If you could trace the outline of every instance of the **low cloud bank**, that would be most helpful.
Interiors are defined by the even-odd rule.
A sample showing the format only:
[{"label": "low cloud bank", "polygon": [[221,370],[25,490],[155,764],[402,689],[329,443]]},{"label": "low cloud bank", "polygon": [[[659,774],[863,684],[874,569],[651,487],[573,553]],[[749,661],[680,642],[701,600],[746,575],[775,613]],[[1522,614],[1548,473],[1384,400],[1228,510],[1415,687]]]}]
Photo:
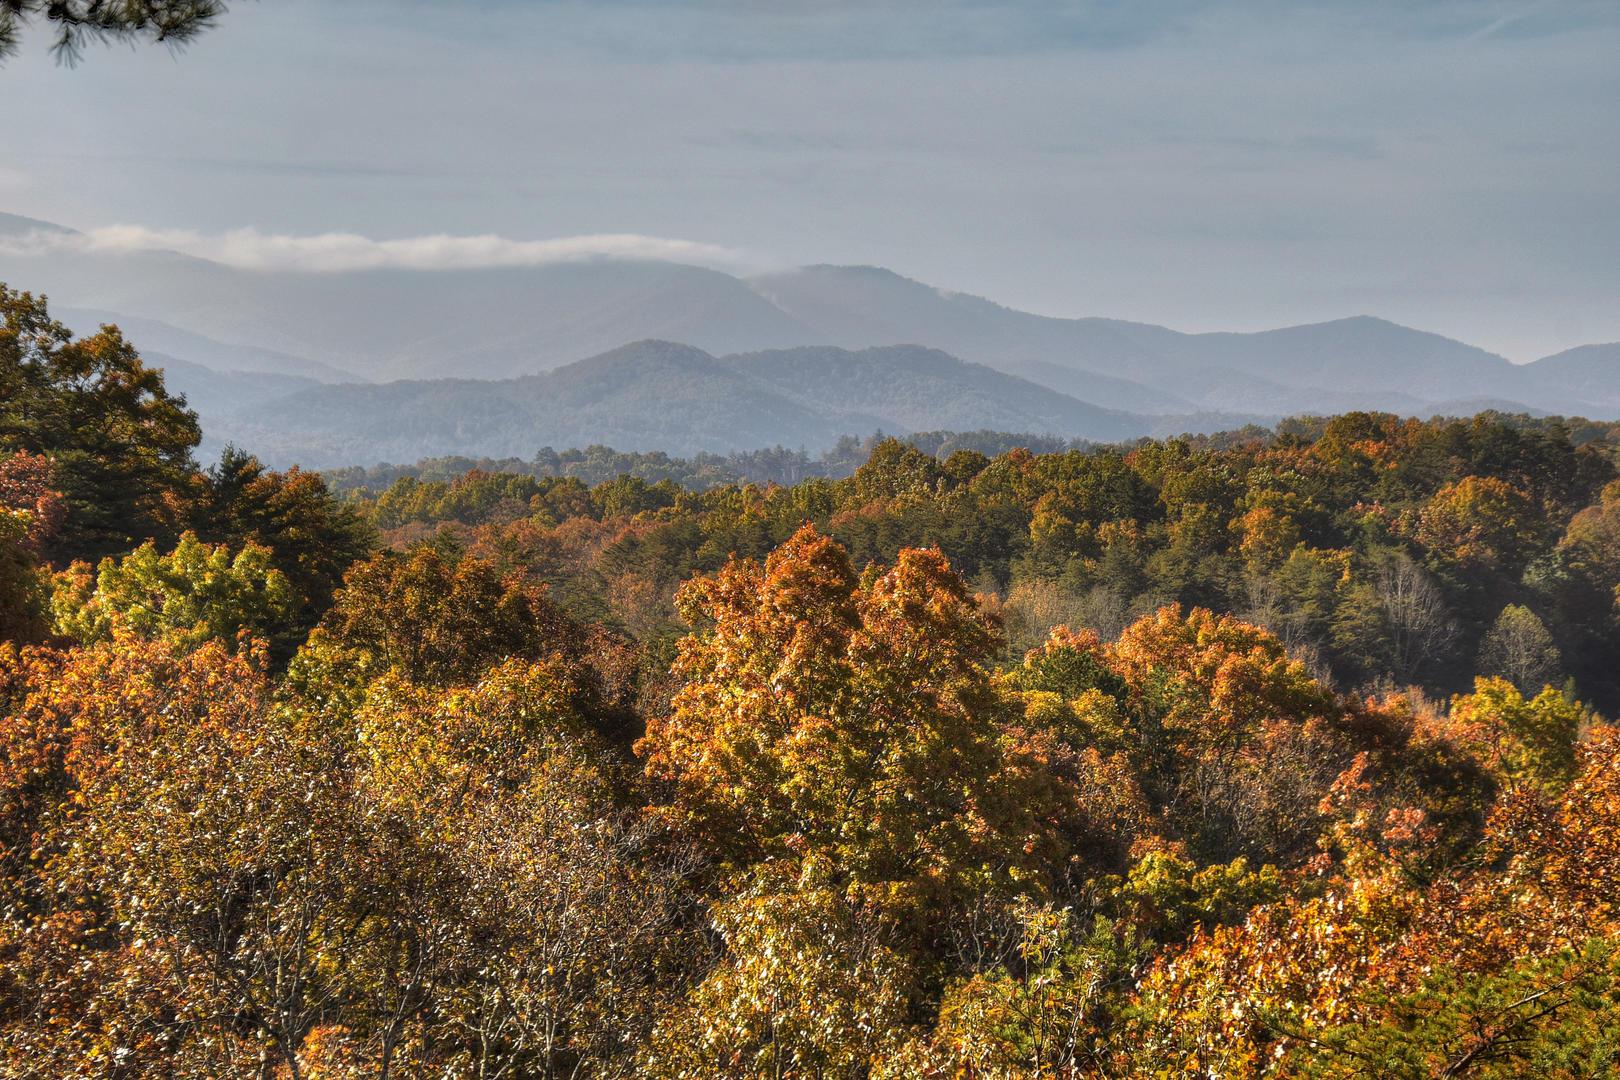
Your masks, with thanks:
[{"label": "low cloud bank", "polygon": [[66,252],[121,254],[152,251],[173,251],[247,270],[331,273],[376,269],[447,270],[535,266],[599,258],[670,261],[726,268],[743,268],[751,261],[739,250],[694,241],[633,234],[597,234],[541,240],[516,240],[494,235],[458,236],[441,234],[381,241],[352,233],[329,233],[307,236],[269,234],[250,228],[214,233],[117,225],[77,232],[39,230],[0,238],[0,255],[35,256]]}]

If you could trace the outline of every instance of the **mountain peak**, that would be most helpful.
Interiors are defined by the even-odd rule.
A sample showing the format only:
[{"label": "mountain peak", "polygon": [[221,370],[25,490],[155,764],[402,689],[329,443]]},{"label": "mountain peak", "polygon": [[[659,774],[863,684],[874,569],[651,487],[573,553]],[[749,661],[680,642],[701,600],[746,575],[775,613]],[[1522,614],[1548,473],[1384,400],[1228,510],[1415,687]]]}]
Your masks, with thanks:
[{"label": "mountain peak", "polygon": [[661,339],[641,339],[555,369],[555,375],[576,375],[587,373],[644,371],[655,368],[692,369],[712,368],[716,363],[714,356],[704,350],[683,343]]},{"label": "mountain peak", "polygon": [[890,269],[872,264],[843,264],[821,263],[800,267],[798,272],[906,282],[914,284],[920,284]]},{"label": "mountain peak", "polygon": [[887,288],[913,290],[944,296],[946,291],[881,266],[866,264],[830,264],[824,263],[804,266],[780,273],[759,275],[748,280],[750,284],[768,294],[771,283],[794,279],[857,288]]}]

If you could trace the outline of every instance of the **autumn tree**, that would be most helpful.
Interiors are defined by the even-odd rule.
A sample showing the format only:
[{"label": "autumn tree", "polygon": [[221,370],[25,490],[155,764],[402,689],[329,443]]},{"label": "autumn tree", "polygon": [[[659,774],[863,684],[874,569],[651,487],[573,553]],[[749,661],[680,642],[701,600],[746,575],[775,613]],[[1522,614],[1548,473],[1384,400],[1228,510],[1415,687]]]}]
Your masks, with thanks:
[{"label": "autumn tree", "polygon": [[0,509],[0,642],[32,641],[41,636],[46,625],[44,614],[47,592],[40,569],[25,545],[32,521],[22,513]]},{"label": "autumn tree", "polygon": [[0,506],[10,511],[27,515],[27,528],[22,540],[23,545],[32,552],[39,553],[55,538],[62,524],[65,511],[61,494],[55,488],[55,468],[49,459],[43,456],[20,452],[0,458]]},{"label": "autumn tree", "polygon": [[1536,550],[1543,537],[1543,520],[1529,494],[1498,478],[1470,476],[1439,489],[1420,511],[1416,534],[1423,544],[1446,558],[1472,567],[1516,573]]},{"label": "autumn tree", "polygon": [[161,370],[145,366],[135,348],[113,327],[104,327],[96,334],[76,340],[64,325],[51,319],[44,299],[0,286],[0,451],[44,455],[52,460],[53,486],[64,498],[66,515],[59,540],[47,550],[53,556],[97,558],[127,549],[147,539],[174,536],[193,471],[191,452],[201,438],[195,414],[165,389]]},{"label": "autumn tree", "polygon": [[[334,821],[331,776],[293,744],[269,715],[267,682],[249,658],[230,655],[216,644],[184,654],[167,644],[124,638],[73,656],[39,673],[8,719],[3,748],[10,763],[32,762],[27,772],[9,772],[7,786],[35,807],[32,845],[49,873],[28,905],[12,909],[6,928],[9,969],[28,975],[4,1002],[6,1053],[60,1075],[121,1047],[127,1068],[184,1076],[253,1075],[267,1059],[288,1064],[300,1038],[325,1005],[311,935],[333,909],[332,872],[320,873],[311,859],[337,856],[329,841]],[[44,996],[29,992],[29,983],[50,989]]]},{"label": "autumn tree", "polygon": [[919,986],[915,960],[875,914],[835,888],[759,880],[716,905],[711,918],[726,950],[715,969],[657,1028],[645,1057],[645,1075],[662,1078],[853,1077],[869,1075],[907,1035],[911,1001]]},{"label": "autumn tree", "polygon": [[1347,831],[1365,838],[1360,854],[1333,868],[1319,898],[1290,897],[1256,909],[1243,924],[1197,936],[1185,950],[1163,957],[1144,980],[1119,1064],[1135,1071],[1210,1071],[1226,1076],[1363,1076],[1586,1076],[1615,1060],[1614,1020],[1620,1013],[1620,965],[1616,965],[1612,896],[1619,864],[1613,824],[1615,738],[1601,729],[1582,751],[1571,782],[1554,797],[1532,785],[1516,788],[1492,820],[1485,848],[1505,857],[1470,862],[1437,879],[1409,873],[1409,856],[1429,841],[1419,819],[1402,812],[1378,821],[1358,809],[1366,781],[1359,769],[1345,774],[1332,799]]},{"label": "autumn tree", "polygon": [[21,453],[0,458],[0,641],[30,641],[42,636],[46,628],[47,583],[39,559],[41,551],[55,536],[61,524],[63,510],[61,496],[51,486],[54,469],[45,457]]},{"label": "autumn tree", "polygon": [[364,901],[371,921],[354,935],[353,950],[336,977],[352,1004],[351,1037],[379,1067],[424,1068],[448,1061],[479,1076],[513,1070],[536,1075],[626,1075],[633,1052],[682,976],[685,855],[625,809],[615,759],[579,710],[579,666],[556,656],[540,663],[514,659],[494,667],[474,684],[448,688],[411,685],[392,672],[372,685],[354,721],[354,812],[365,825],[364,864],[348,871],[349,882],[370,882]]},{"label": "autumn tree", "polygon": [[422,545],[405,554],[381,553],[353,567],[320,630],[323,640],[370,657],[384,668],[392,667],[415,682],[444,685],[470,681],[492,665],[513,656],[538,658],[553,652],[576,650],[583,644],[581,630],[546,598],[543,587],[503,573],[486,561]]},{"label": "autumn tree", "polygon": [[673,812],[739,868],[782,857],[799,861],[813,879],[842,883],[855,896],[892,911],[932,911],[971,890],[1016,889],[1034,870],[1032,857],[1048,840],[1028,832],[1027,810],[1008,778],[1000,738],[1008,711],[985,666],[997,642],[960,581],[936,551],[906,550],[892,569],[859,579],[839,545],[806,526],[762,564],[739,560],[686,588],[680,603],[696,631],[683,642],[676,668],[683,683],[667,717],[654,718],[640,747],[650,776],[672,785]]},{"label": "autumn tree", "polygon": [[0,924],[0,1051],[66,1075],[121,1046],[118,1068],[185,1077],[288,1075],[418,1075],[425,1072],[632,1075],[635,1050],[687,975],[690,855],[625,805],[625,771],[578,707],[584,671],[567,658],[499,663],[470,685],[434,688],[382,673],[352,712],[329,709],[291,687],[274,696],[260,656],[232,653],[213,640],[193,649],[133,637],[115,624],[113,639],[64,655],[35,650],[0,670],[7,709],[0,733],[0,883],[7,903]]},{"label": "autumn tree", "polygon": [[1557,547],[1570,572],[1577,578],[1582,586],[1593,591],[1600,607],[1613,611],[1620,607],[1620,480],[1604,487],[1598,502],[1574,515]]},{"label": "autumn tree", "polygon": [[1113,1056],[1109,1045],[1135,968],[1146,951],[1120,934],[1105,918],[1086,923],[1073,909],[1025,902],[1015,907],[1015,931],[1000,963],[953,980],[945,989],[934,1030],[916,1035],[886,1059],[876,1075],[895,1078],[922,1075],[972,1075],[1022,1077],[1087,1075],[1107,1068]]},{"label": "autumn tree", "polygon": [[1348,755],[1344,710],[1332,692],[1315,681],[1301,662],[1289,657],[1276,637],[1256,627],[1200,609],[1187,613],[1170,606],[1128,628],[1107,656],[1124,687],[1125,705],[1132,729],[1130,738],[1144,784],[1203,855],[1223,857],[1245,854],[1271,860],[1296,856],[1313,838],[1317,801]]}]

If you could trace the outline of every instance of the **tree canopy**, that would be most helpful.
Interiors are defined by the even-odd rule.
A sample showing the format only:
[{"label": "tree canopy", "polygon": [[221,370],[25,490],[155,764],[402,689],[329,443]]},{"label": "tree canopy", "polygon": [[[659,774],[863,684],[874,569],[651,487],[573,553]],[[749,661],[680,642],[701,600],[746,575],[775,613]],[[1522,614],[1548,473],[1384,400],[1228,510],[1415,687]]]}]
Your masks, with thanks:
[{"label": "tree canopy", "polygon": [[339,1079],[370,1077],[1080,1078],[1118,1075],[1596,1077],[1620,1063],[1620,738],[1602,713],[1616,704],[1617,432],[1525,417],[1419,422],[1361,413],[1226,438],[987,454],[884,442],[848,476],[769,486],[473,470],[454,477],[400,476],[340,499],[317,473],[272,471],[234,448],[206,471],[191,460],[195,423],[114,329],[75,342],[34,298],[9,292],[0,441],[0,1076]]}]

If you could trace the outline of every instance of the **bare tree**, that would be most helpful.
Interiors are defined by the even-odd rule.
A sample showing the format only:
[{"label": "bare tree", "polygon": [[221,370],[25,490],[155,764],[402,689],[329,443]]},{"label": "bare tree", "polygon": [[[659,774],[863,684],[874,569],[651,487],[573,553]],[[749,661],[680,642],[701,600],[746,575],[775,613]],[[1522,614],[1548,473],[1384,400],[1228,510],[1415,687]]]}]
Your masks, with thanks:
[{"label": "bare tree", "polygon": [[1074,628],[1086,627],[1096,630],[1104,640],[1114,640],[1131,620],[1125,598],[1109,586],[1099,585],[1081,591],[1055,579],[1022,581],[1007,591],[1000,607],[1010,656],[1016,658],[1043,643],[1053,628],[1064,625]]},{"label": "bare tree", "polygon": [[1481,673],[1502,675],[1525,694],[1530,696],[1555,679],[1561,668],[1561,655],[1544,623],[1533,611],[1521,605],[1506,605],[1483,642],[1479,662]]},{"label": "bare tree", "polygon": [[1421,566],[1404,552],[1397,551],[1386,556],[1379,566],[1375,586],[1389,622],[1393,646],[1394,672],[1399,680],[1413,681],[1432,664],[1445,658],[1459,637],[1459,627],[1446,607],[1442,594]]}]

